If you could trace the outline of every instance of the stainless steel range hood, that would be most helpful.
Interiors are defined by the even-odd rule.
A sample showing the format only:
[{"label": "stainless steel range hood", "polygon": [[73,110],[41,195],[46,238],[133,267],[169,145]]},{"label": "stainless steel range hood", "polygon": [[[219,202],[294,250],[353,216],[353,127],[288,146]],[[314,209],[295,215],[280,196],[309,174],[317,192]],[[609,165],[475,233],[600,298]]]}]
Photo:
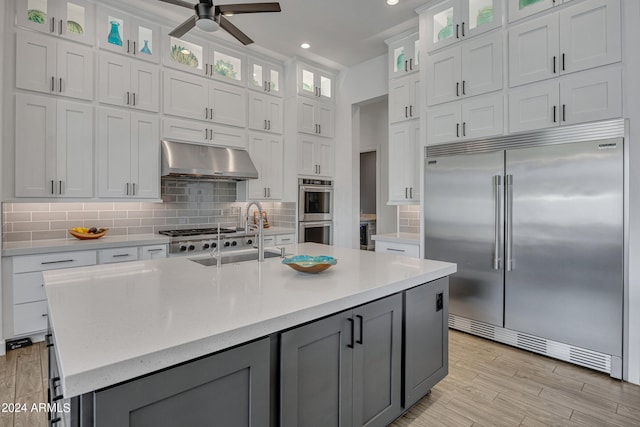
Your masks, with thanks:
[{"label": "stainless steel range hood", "polygon": [[182,142],[163,140],[161,144],[162,148],[162,156],[161,177],[166,178],[214,180],[241,181],[258,178],[258,172],[246,150],[213,146]]}]

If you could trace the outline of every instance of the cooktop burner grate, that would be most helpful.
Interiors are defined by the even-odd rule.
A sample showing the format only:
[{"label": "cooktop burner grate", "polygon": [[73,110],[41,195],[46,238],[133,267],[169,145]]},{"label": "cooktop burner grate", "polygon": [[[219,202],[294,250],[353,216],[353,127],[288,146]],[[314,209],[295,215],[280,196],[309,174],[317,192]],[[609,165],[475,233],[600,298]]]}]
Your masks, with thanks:
[{"label": "cooktop burner grate", "polygon": [[[197,228],[195,229],[185,229],[169,230],[165,230],[159,231],[159,235],[160,234],[172,237],[194,236],[203,235],[209,235],[218,233],[218,228]],[[238,230],[235,228],[220,228],[220,234],[236,233]]]}]

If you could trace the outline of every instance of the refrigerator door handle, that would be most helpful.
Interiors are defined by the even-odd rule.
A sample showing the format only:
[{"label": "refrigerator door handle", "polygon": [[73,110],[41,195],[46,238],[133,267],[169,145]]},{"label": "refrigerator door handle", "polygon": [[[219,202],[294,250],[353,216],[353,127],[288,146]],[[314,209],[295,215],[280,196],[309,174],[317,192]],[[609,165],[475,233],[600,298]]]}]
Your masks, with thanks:
[{"label": "refrigerator door handle", "polygon": [[500,175],[493,176],[495,196],[495,209],[494,216],[495,220],[494,229],[494,251],[493,270],[500,270],[501,252],[501,227],[503,222],[502,213],[503,212],[502,205],[503,194],[502,187],[502,176]]},{"label": "refrigerator door handle", "polygon": [[506,222],[505,225],[505,239],[506,253],[505,270],[508,272],[513,270],[512,249],[512,232],[513,228],[512,224],[513,214],[513,175],[505,175],[506,204],[505,209]]}]

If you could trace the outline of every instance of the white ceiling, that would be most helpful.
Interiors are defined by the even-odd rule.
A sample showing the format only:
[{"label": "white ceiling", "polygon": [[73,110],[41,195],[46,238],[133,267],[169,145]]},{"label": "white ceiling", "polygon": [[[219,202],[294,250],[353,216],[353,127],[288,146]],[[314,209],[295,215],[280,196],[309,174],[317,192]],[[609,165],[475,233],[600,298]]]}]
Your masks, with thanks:
[{"label": "white ceiling", "polygon": [[[412,28],[417,29],[418,21],[415,9],[426,2],[426,0],[400,0],[396,6],[388,6],[385,0],[280,0],[281,13],[246,14],[229,17],[232,22],[254,40],[256,47],[279,53],[285,57],[299,56],[336,68],[349,67],[385,53],[387,48],[383,40]],[[136,0],[133,4],[137,8],[148,10],[169,19],[177,25],[192,14],[188,9],[154,0]],[[227,0],[214,4],[248,3],[258,2],[261,0]],[[311,43],[311,48],[306,50],[299,47],[302,42]],[[204,37],[208,34],[194,28],[193,33]]]}]

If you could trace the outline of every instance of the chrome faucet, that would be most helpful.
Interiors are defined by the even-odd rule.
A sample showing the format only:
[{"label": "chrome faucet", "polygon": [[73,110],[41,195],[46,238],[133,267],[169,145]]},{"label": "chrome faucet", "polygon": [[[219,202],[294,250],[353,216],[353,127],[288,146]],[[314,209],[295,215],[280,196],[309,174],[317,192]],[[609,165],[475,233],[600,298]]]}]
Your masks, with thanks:
[{"label": "chrome faucet", "polygon": [[245,232],[248,233],[249,231],[249,215],[251,206],[255,206],[258,210],[258,261],[260,262],[264,261],[264,249],[263,216],[263,210],[260,202],[256,201],[249,201],[245,209]]},{"label": "chrome faucet", "polygon": [[221,237],[220,225],[218,222],[217,233],[217,240],[216,247],[211,250],[210,255],[215,258],[216,262],[216,266],[217,268],[221,268],[222,264]]}]

